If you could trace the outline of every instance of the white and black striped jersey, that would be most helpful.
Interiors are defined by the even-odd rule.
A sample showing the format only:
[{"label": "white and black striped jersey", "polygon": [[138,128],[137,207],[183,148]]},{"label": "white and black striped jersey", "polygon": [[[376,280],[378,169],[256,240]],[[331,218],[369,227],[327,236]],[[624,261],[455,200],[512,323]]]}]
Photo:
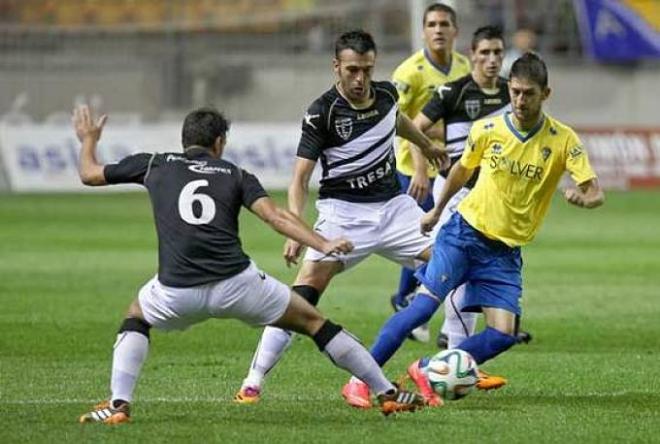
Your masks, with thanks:
[{"label": "white and black striped jersey", "polygon": [[322,168],[322,176],[320,183],[319,198],[334,198],[354,202],[373,202],[386,201],[401,193],[395,173],[395,158],[394,147],[398,109],[398,94],[392,82],[373,82],[371,86],[374,102],[369,108],[357,110],[353,108],[334,86],[311,104],[302,122],[302,133],[296,156],[316,161],[320,160]]},{"label": "white and black striped jersey", "polygon": [[159,256],[158,280],[164,285],[174,287],[190,287],[229,278],[245,270],[250,265],[250,258],[243,252],[239,235],[238,216],[242,206],[249,208],[256,200],[267,195],[256,177],[225,160],[213,158],[205,148],[195,147],[185,153],[164,153],[160,154],[140,153],[125,158],[117,163],[104,166],[104,177],[109,184],[134,183],[146,186],[150,197],[158,236]]},{"label": "white and black striped jersey", "polygon": [[500,77],[497,82],[496,91],[491,94],[483,90],[474,80],[471,74],[452,81],[438,87],[421,112],[433,122],[443,119],[445,131],[445,144],[450,157],[460,157],[464,149],[465,142],[473,122],[480,119],[502,114],[510,109],[510,100],[506,79]]}]

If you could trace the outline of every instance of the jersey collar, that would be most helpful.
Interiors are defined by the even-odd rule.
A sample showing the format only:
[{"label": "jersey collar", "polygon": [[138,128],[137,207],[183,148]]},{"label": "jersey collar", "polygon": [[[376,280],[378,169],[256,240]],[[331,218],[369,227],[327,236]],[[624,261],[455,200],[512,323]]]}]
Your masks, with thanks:
[{"label": "jersey collar", "polygon": [[209,149],[201,146],[197,146],[193,145],[194,146],[190,146],[184,150],[184,154],[186,158],[190,159],[211,158],[213,157],[210,152]]},{"label": "jersey collar", "polygon": [[512,133],[523,143],[527,141],[537,134],[543,126],[545,122],[545,115],[543,115],[542,119],[525,135],[519,132],[511,121],[510,116],[511,112],[504,113],[504,120],[507,126]]},{"label": "jersey collar", "polygon": [[445,75],[448,75],[451,70],[452,66],[453,58],[453,52],[451,55],[449,64],[445,65],[441,65],[434,62],[429,53],[426,47],[423,50],[424,56],[429,63],[436,69],[441,72]]}]

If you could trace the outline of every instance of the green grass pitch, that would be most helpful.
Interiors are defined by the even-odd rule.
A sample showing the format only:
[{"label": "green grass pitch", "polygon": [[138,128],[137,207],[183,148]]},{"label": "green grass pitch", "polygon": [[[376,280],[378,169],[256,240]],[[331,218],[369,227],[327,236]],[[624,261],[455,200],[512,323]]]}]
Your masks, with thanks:
[{"label": "green grass pitch", "polygon": [[[155,271],[157,252],[149,202],[145,194],[0,195],[0,442],[261,442],[276,443],[355,442],[392,443],[439,442],[660,442],[660,194],[656,192],[609,193],[604,207],[593,211],[578,210],[557,198],[538,239],[524,250],[524,327],[536,336],[531,345],[520,345],[483,367],[489,371],[509,377],[509,385],[494,393],[476,393],[444,407],[385,419],[376,411],[356,411],[345,406],[338,392],[348,375],[332,366],[307,338],[298,338],[268,381],[262,403],[252,406],[233,405],[231,398],[243,378],[261,331],[233,321],[209,321],[183,333],[153,333],[151,351],[136,390],[132,425],[113,427],[77,424],[77,416],[107,395],[111,349],[122,314],[138,289]],[[369,345],[390,312],[388,299],[398,280],[397,266],[375,257],[337,278],[319,305],[326,315],[353,332]],[[286,269],[281,258],[282,240],[245,211],[241,222],[245,249],[264,270],[290,284],[296,271]],[[393,379],[415,358],[436,351],[432,345],[407,342],[385,369]],[[440,316],[432,324],[434,336],[441,322]]]}]

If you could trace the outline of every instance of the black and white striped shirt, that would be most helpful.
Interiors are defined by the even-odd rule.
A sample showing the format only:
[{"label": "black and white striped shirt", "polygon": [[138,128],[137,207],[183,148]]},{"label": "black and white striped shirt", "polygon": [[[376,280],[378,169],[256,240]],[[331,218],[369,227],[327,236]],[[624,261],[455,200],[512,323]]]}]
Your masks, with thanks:
[{"label": "black and white striped shirt", "polygon": [[355,109],[341,95],[334,86],[311,104],[302,122],[302,133],[297,152],[298,157],[321,162],[322,174],[320,185],[319,198],[334,198],[354,202],[378,202],[388,200],[401,193],[395,173],[395,158],[394,147],[398,109],[397,103],[398,95],[395,87],[389,82],[372,82],[373,105],[365,109]]}]

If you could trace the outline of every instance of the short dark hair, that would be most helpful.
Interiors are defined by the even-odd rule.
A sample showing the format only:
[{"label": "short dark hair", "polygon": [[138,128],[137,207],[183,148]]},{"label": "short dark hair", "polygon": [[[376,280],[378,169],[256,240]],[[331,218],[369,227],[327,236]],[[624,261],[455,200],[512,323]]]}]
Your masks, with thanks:
[{"label": "short dark hair", "polygon": [[540,56],[533,52],[527,52],[517,59],[513,64],[510,71],[510,79],[514,77],[519,78],[524,78],[532,81],[536,83],[544,89],[548,84],[548,75],[547,66]]},{"label": "short dark hair", "polygon": [[350,49],[361,55],[365,54],[370,51],[377,52],[376,45],[371,34],[361,29],[356,29],[341,34],[337,39],[335,43],[335,57],[339,58],[340,52],[346,49]]},{"label": "short dark hair", "polygon": [[426,25],[427,16],[431,12],[438,11],[447,13],[450,17],[452,23],[454,27],[458,27],[457,20],[457,16],[455,10],[451,7],[445,4],[441,3],[435,3],[428,6],[425,10],[423,16],[422,24]]},{"label": "short dark hair", "polygon": [[203,107],[192,111],[185,117],[182,129],[182,144],[184,149],[193,146],[201,146],[207,148],[212,148],[217,138],[225,136],[230,126],[230,121],[226,119],[223,114],[213,107]]},{"label": "short dark hair", "polygon": [[504,44],[504,39],[502,30],[499,26],[486,25],[478,28],[473,34],[471,45],[471,49],[475,51],[480,41],[485,40],[500,39]]}]

